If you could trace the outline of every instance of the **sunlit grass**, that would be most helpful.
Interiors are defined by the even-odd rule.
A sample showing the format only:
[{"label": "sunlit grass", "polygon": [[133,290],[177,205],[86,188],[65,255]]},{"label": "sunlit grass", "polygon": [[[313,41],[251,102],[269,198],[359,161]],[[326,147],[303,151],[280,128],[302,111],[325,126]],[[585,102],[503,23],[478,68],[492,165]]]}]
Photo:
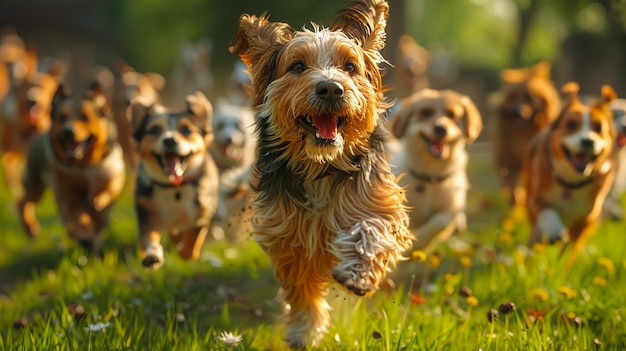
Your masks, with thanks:
[{"label": "sunlit grass", "polygon": [[[470,177],[476,180],[470,194],[470,230],[459,238],[470,245],[444,244],[434,253],[413,252],[391,277],[395,284],[364,301],[348,295],[336,286],[331,289],[328,298],[333,308],[330,330],[315,349],[326,350],[618,350],[626,349],[626,309],[622,295],[626,288],[626,252],[625,223],[608,222],[601,225],[568,273],[564,273],[565,258],[559,258],[559,247],[536,246],[531,251],[523,246],[529,230],[523,212],[506,211],[493,182],[479,177]],[[6,191],[1,190],[0,200],[7,210],[0,211],[2,243],[0,251],[0,350],[285,350],[281,309],[275,299],[277,288],[267,258],[252,240],[239,245],[216,242],[207,243],[199,262],[183,262],[168,250],[165,265],[157,272],[143,270],[136,255],[136,229],[131,197],[128,191],[116,208],[103,255],[98,257],[85,256],[65,235],[50,196],[46,196],[38,211],[46,229],[36,241],[26,238],[10,210]],[[487,165],[479,163],[474,165],[471,174],[490,174]]]}]

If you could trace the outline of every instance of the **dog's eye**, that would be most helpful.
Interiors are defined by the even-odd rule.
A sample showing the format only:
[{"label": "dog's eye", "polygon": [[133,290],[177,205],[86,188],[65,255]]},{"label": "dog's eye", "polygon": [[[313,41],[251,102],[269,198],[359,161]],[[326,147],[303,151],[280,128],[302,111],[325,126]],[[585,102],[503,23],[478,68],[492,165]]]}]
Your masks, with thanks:
[{"label": "dog's eye", "polygon": [[77,119],[80,121],[83,121],[84,122],[88,121],[88,117],[84,114],[83,113],[79,114],[79,115]]},{"label": "dog's eye", "polygon": [[419,114],[421,118],[426,118],[430,117],[434,115],[434,110],[431,108],[425,108],[421,110]]},{"label": "dog's eye", "polygon": [[357,68],[355,64],[351,62],[348,62],[344,64],[344,70],[349,73],[353,73],[356,72],[356,68]]},{"label": "dog's eye", "polygon": [[184,136],[189,136],[192,132],[188,125],[184,125],[179,128],[179,132]]},{"label": "dog's eye", "polygon": [[576,121],[572,120],[571,120],[566,123],[566,128],[571,131],[578,129],[578,123]]},{"label": "dog's eye", "polygon": [[305,69],[306,68],[303,62],[298,61],[294,63],[293,63],[290,68],[290,71],[294,73],[302,73]]},{"label": "dog's eye", "polygon": [[445,111],[445,116],[452,119],[455,117],[455,114],[453,110],[447,109]]},{"label": "dog's eye", "polygon": [[162,133],[162,129],[161,126],[156,125],[149,128],[148,133],[154,135],[158,135]]}]

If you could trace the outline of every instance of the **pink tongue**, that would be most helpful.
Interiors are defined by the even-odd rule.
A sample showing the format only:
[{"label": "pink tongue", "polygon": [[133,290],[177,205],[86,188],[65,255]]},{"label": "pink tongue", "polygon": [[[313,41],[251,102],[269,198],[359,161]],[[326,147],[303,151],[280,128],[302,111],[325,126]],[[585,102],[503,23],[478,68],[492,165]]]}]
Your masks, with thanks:
[{"label": "pink tongue", "polygon": [[626,145],[626,135],[620,133],[618,136],[617,142],[619,147],[622,147]]},{"label": "pink tongue", "polygon": [[575,154],[572,158],[572,163],[575,169],[580,172],[584,171],[590,161],[590,156],[587,154]]},{"label": "pink tongue", "polygon": [[444,142],[440,142],[438,143],[432,143],[431,146],[431,150],[434,152],[442,153],[445,143]]},{"label": "pink tongue", "polygon": [[175,185],[181,185],[183,178],[183,174],[182,169],[178,155],[167,156],[165,156],[166,170],[167,168],[168,176],[169,180]]},{"label": "pink tongue", "polygon": [[318,130],[320,136],[325,139],[333,139],[337,136],[337,131],[338,117],[334,116],[325,115],[321,116],[316,116],[312,117],[312,122]]}]

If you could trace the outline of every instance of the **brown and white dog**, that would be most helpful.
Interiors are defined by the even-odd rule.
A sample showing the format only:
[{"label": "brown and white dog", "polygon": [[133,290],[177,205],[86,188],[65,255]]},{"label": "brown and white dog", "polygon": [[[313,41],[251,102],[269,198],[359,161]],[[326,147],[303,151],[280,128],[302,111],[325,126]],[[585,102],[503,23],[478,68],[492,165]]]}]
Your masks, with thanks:
[{"label": "brown and white dog", "polygon": [[524,182],[527,193],[527,209],[532,228],[529,245],[545,242],[571,241],[574,245],[573,255],[580,249],[601,217],[602,207],[613,181],[615,169],[615,147],[616,133],[609,104],[617,97],[611,86],[603,85],[601,97],[595,102],[585,105],[580,102],[578,95],[579,85],[573,81],[564,85],[561,90],[564,106],[557,119],[536,138],[524,162]]},{"label": "brown and white dog", "polygon": [[96,252],[100,249],[102,241],[102,232],[108,224],[111,210],[121,193],[125,182],[125,172],[121,148],[114,138],[110,105],[102,87],[97,83],[92,83],[82,101],[71,98],[68,87],[64,84],[60,85],[54,94],[50,116],[51,126],[50,131],[37,137],[28,152],[27,161],[22,183],[26,193],[18,202],[20,217],[26,231],[31,237],[39,233],[40,227],[35,214],[35,206],[42,196],[47,186],[53,190],[59,214],[70,237],[78,240],[85,249]]},{"label": "brown and white dog", "polygon": [[143,258],[142,263],[144,267],[158,269],[164,262],[164,254],[161,242],[161,232],[168,231],[171,244],[175,244],[180,257],[184,259],[197,259],[208,231],[217,207],[218,175],[217,168],[209,152],[214,136],[211,126],[212,106],[201,91],[185,99],[186,109],[171,111],[159,105],[149,105],[139,99],[134,101],[129,108],[133,134],[138,146],[139,160],[135,189],[135,206],[138,219],[139,233],[139,248]]},{"label": "brown and white dog", "polygon": [[391,130],[394,136],[399,139],[402,146],[399,153],[395,155],[392,163],[398,166],[394,171],[399,174],[406,174],[399,182],[406,190],[409,207],[410,227],[416,232],[417,241],[412,248],[429,251],[456,231],[463,232],[466,228],[466,217],[465,213],[466,195],[469,185],[466,170],[468,159],[466,145],[477,139],[483,128],[481,115],[472,100],[468,97],[451,90],[440,90],[424,89],[401,101],[401,108],[392,119]]},{"label": "brown and white dog", "polygon": [[310,30],[295,31],[287,24],[245,14],[240,17],[239,28],[230,51],[239,55],[250,68],[253,101],[258,117],[257,128],[258,142],[257,159],[253,171],[253,186],[255,190],[253,228],[259,244],[269,256],[285,302],[288,321],[286,340],[291,348],[304,348],[307,343],[315,342],[327,329],[330,317],[326,297],[331,282],[337,282],[356,295],[370,295],[378,289],[388,270],[411,245],[413,237],[408,229],[408,217],[405,210],[405,195],[386,161],[383,150],[383,141],[387,133],[381,116],[389,106],[385,101],[379,65],[385,61],[379,51],[384,47],[385,28],[389,7],[385,0],[364,0],[350,3],[337,13],[330,29],[316,25]]},{"label": "brown and white dog", "polygon": [[550,78],[551,64],[544,60],[531,67],[520,69],[508,69],[501,72],[503,86],[499,100],[495,105],[493,144],[495,167],[496,171],[499,176],[501,186],[505,190],[511,205],[523,205],[524,199],[523,188],[520,188],[520,177],[524,155],[527,153],[534,137],[557,117],[561,106],[558,92]]}]

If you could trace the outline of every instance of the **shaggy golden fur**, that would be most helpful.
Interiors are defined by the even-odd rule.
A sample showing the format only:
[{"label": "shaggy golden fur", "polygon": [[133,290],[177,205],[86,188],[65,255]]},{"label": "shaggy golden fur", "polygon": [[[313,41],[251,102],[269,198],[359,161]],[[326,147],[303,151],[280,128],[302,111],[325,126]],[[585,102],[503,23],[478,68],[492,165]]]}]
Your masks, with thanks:
[{"label": "shaggy golden fur", "polygon": [[579,87],[577,83],[572,82],[563,86],[562,91],[564,107],[557,119],[544,131],[535,140],[524,162],[524,182],[527,193],[527,208],[532,227],[529,245],[541,242],[572,242],[574,246],[573,253],[577,253],[600,218],[603,204],[612,184],[615,170],[615,147],[616,133],[609,104],[617,96],[610,86],[603,86],[601,98],[589,105],[584,105],[579,101],[578,94]]},{"label": "shaggy golden fur", "polygon": [[61,84],[54,95],[50,117],[51,125],[50,131],[37,137],[28,152],[26,167],[22,182],[25,192],[24,197],[19,200],[18,206],[21,220],[27,233],[34,237],[39,231],[40,227],[35,214],[35,205],[40,199],[47,187],[52,188],[60,216],[68,232],[69,236],[76,239],[89,251],[99,251],[102,240],[101,233],[108,223],[111,209],[121,194],[125,180],[125,172],[121,148],[113,137],[109,103],[103,89],[97,82],[90,86],[84,99],[76,101],[70,97],[68,88]]},{"label": "shaggy golden fur", "polygon": [[253,174],[253,186],[255,190],[253,228],[260,245],[269,256],[285,302],[288,321],[286,341],[293,348],[303,348],[307,343],[314,342],[326,331],[329,321],[329,307],[325,299],[330,283],[335,281],[358,296],[369,295],[378,289],[388,270],[411,245],[413,237],[408,229],[408,219],[405,209],[405,193],[398,185],[384,157],[383,140],[387,133],[381,114],[390,106],[384,100],[379,64],[385,62],[379,51],[384,47],[385,27],[389,8],[385,0],[354,1],[338,12],[330,29],[316,26],[311,30],[295,31],[286,23],[270,22],[265,18],[242,14],[231,52],[238,54],[249,67],[252,80],[252,99],[258,115],[257,132],[259,143]]},{"label": "shaggy golden fur", "polygon": [[468,156],[465,143],[472,143],[482,131],[482,118],[473,101],[468,97],[451,90],[440,90],[424,89],[401,101],[401,108],[392,118],[391,130],[394,136],[400,140],[402,147],[394,157],[392,164],[397,165],[394,171],[399,174],[406,174],[399,182],[407,191],[411,229],[415,231],[417,240],[413,248],[429,252],[439,243],[444,241],[456,231],[463,232],[466,228],[466,218],[465,214],[466,194],[469,187],[466,171]]},{"label": "shaggy golden fur", "polygon": [[211,224],[211,220],[217,207],[218,173],[217,168],[209,152],[214,137],[211,126],[212,106],[201,91],[185,98],[186,108],[181,111],[168,111],[163,106],[147,104],[139,99],[134,101],[129,108],[133,133],[138,146],[139,162],[135,187],[135,204],[139,229],[139,248],[143,257],[142,263],[144,267],[158,269],[164,262],[163,248],[161,244],[161,231],[167,231],[171,242],[176,245],[179,256],[184,259],[197,259]]},{"label": "shaggy golden fur", "polygon": [[534,137],[557,117],[561,106],[558,92],[550,78],[551,64],[546,61],[542,61],[531,67],[520,69],[508,69],[501,72],[501,77],[503,84],[501,99],[497,104],[494,121],[494,155],[495,167],[500,179],[500,184],[505,191],[512,206],[524,204],[524,192],[520,185],[520,177],[524,155],[527,153]]}]

